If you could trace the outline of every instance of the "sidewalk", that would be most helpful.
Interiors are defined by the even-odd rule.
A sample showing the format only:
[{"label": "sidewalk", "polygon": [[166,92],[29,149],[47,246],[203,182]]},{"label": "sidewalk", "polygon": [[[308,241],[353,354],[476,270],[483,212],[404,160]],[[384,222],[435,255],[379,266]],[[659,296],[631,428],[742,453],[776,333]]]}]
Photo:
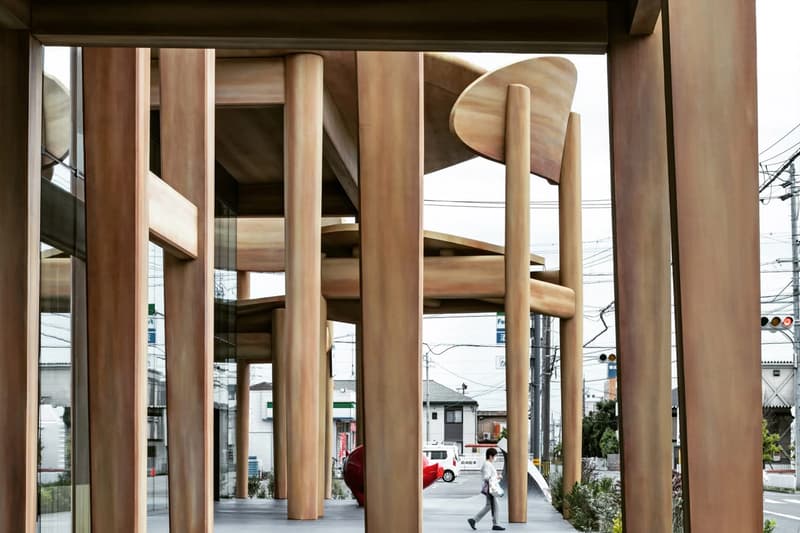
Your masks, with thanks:
[{"label": "sidewalk", "polygon": [[[363,530],[363,510],[350,500],[335,500],[326,502],[324,518],[318,521],[302,522],[286,520],[286,502],[271,500],[226,500],[215,504],[215,533],[240,533],[302,531],[327,531],[333,533],[350,533]],[[483,506],[483,496],[479,495],[456,498],[440,497],[424,498],[424,531],[433,533],[462,532],[471,531],[465,519]],[[500,514],[502,523],[510,531],[530,531],[540,533],[576,532],[544,499],[539,493],[531,493],[529,497],[529,524],[507,524],[507,500],[501,499]],[[164,513],[148,517],[148,532],[153,533],[166,533],[168,529],[168,516]],[[488,517],[478,526],[478,530],[490,530],[491,521]]]}]

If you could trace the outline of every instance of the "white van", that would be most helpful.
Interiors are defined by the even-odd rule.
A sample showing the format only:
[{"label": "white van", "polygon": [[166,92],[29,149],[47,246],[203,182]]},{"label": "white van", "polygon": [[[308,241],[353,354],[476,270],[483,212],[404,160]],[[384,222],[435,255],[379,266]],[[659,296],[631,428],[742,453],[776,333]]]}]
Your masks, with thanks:
[{"label": "white van", "polygon": [[460,473],[461,468],[458,447],[454,445],[438,444],[428,444],[423,447],[423,453],[433,462],[441,465],[444,471],[442,479],[447,482],[452,482]]}]

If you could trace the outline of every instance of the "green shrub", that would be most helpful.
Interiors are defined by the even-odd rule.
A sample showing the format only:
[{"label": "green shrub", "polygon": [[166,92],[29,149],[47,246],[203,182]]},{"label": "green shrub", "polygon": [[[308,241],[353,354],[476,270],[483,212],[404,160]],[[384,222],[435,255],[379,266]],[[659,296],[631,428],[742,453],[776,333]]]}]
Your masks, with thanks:
[{"label": "green shrub", "polygon": [[566,506],[570,510],[568,519],[575,528],[582,531],[598,531],[602,533],[612,533],[621,510],[621,494],[619,484],[612,479],[603,477],[592,479],[586,483],[576,483],[570,492],[563,496],[562,507]]},{"label": "green shrub", "polygon": [[256,476],[252,476],[248,478],[248,497],[251,498],[255,497],[257,494],[261,485],[260,479]]},{"label": "green shrub", "polygon": [[274,472],[270,471],[263,474],[263,479],[265,482],[265,494],[262,498],[273,498],[275,493],[275,479]]},{"label": "green shrub", "polygon": [[771,519],[769,519],[764,522],[763,533],[774,533],[775,529],[777,525],[776,521]]},{"label": "green shrub", "polygon": [[612,532],[613,533],[623,533],[623,529],[622,525],[621,514],[618,514],[615,518],[613,523]]},{"label": "green shrub", "polygon": [[609,428],[607,428],[603,434],[600,440],[600,446],[603,456],[606,457],[610,454],[615,454],[619,452],[619,442],[616,433],[616,431]]}]

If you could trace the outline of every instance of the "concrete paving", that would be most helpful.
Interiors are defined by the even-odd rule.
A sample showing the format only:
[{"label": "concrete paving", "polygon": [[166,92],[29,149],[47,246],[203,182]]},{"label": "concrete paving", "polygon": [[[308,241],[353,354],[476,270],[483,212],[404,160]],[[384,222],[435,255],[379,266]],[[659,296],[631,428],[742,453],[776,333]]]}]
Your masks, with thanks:
[{"label": "concrete paving", "polygon": [[[353,500],[335,500],[326,502],[324,518],[318,521],[302,522],[286,521],[286,501],[252,500],[225,500],[215,505],[215,532],[226,533],[325,531],[338,533],[363,531],[363,509],[359,508]],[[483,506],[484,497],[478,493],[480,488],[479,476],[465,474],[452,483],[438,482],[424,492],[424,531],[434,533],[460,532],[471,531],[466,520]],[[507,501],[500,498],[500,521],[510,531],[534,531],[538,533],[576,532],[548,503],[540,493],[532,492],[529,496],[529,522],[525,524],[507,524]],[[168,518],[166,512],[148,516],[148,533],[166,533],[168,529]],[[479,531],[491,530],[491,520],[487,515],[478,526]]]}]

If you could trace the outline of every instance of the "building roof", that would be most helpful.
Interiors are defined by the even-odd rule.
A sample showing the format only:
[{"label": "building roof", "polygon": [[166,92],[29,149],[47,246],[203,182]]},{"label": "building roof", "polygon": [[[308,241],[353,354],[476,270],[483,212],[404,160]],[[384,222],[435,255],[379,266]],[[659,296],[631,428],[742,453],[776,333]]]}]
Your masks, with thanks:
[{"label": "building roof", "polygon": [[254,385],[251,385],[250,388],[251,391],[269,391],[273,390],[273,388],[272,383],[262,381]]},{"label": "building roof", "polygon": [[[453,390],[437,382],[430,380],[430,387],[429,391],[430,397],[430,403],[439,405],[444,404],[479,405],[476,400]],[[343,388],[350,390],[356,390],[355,380],[334,380],[334,388],[339,389]],[[422,384],[423,402],[425,398],[426,388],[426,381],[423,380]]]}]

